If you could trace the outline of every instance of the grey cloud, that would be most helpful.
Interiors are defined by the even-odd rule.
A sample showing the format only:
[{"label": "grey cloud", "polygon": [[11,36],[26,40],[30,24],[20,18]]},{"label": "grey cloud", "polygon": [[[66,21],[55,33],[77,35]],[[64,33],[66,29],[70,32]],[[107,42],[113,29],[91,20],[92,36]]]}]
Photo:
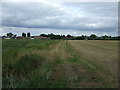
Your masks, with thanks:
[{"label": "grey cloud", "polygon": [[73,7],[80,8],[78,9],[79,13],[81,9],[82,10],[88,13],[100,16],[104,17],[102,16],[109,17],[113,17],[117,15],[118,9],[118,3],[116,2],[84,2],[78,3],[74,2],[72,3],[66,2],[68,3],[63,3],[64,6],[68,5],[66,6],[71,7],[75,8]]},{"label": "grey cloud", "polygon": [[54,6],[54,3],[47,3],[49,4],[43,3],[7,3],[7,2],[2,4],[3,8],[3,20],[2,25],[5,26],[10,27],[29,28],[38,28],[55,29],[59,29],[64,31],[67,30],[86,31],[96,32],[95,31],[111,32],[115,31],[117,28],[117,7],[117,3],[96,3],[90,2],[92,3],[56,3]]}]

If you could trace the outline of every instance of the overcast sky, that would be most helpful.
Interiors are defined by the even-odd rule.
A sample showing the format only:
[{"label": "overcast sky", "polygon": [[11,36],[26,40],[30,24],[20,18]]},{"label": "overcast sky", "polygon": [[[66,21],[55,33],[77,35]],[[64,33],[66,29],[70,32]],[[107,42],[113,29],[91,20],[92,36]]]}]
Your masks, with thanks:
[{"label": "overcast sky", "polygon": [[62,34],[66,34],[64,35],[70,34],[76,36],[84,34],[85,35],[95,34],[99,36],[102,35],[110,35],[114,36],[118,35],[118,3],[116,2],[71,2],[3,2],[2,5],[2,25],[0,28],[2,28],[2,31],[1,35],[5,35],[6,33],[11,32],[20,36],[22,32],[28,33],[26,32],[31,32],[32,35],[39,35],[42,33],[49,34],[47,33]]}]

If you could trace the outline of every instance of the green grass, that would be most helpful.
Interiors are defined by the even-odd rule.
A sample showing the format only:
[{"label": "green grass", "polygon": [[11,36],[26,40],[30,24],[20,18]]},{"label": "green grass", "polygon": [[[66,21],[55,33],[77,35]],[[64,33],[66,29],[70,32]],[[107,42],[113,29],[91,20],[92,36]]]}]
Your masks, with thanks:
[{"label": "green grass", "polygon": [[[47,53],[51,48],[52,45],[53,47],[60,41],[56,40],[25,40],[27,39],[19,40],[14,40],[10,39],[12,40],[3,40],[3,44],[2,42],[3,48],[3,56],[3,88],[34,88],[51,87],[66,87],[65,81],[64,80],[66,79],[62,79],[61,81],[52,82],[49,79],[55,67],[56,69],[57,65],[62,64],[62,59],[58,58],[60,57],[55,57],[55,60],[49,61],[47,57],[40,53],[39,55],[39,52],[43,51]],[[33,51],[36,51],[34,54]],[[38,54],[35,53],[38,52]]]},{"label": "green grass", "polygon": [[[58,42],[57,40],[27,40],[14,40],[10,39],[12,40],[3,40],[3,44],[2,42],[3,48],[2,46],[3,52],[2,50],[3,56],[2,54],[3,59],[2,61],[3,67],[2,65],[3,69],[3,87],[23,87],[21,88],[25,87],[29,87],[30,84],[30,87],[33,87],[29,81],[29,80],[28,76],[30,76],[32,72],[33,74],[35,70],[40,69],[41,69],[40,66],[41,68],[43,64],[41,63],[48,61],[41,55],[40,55],[32,53],[33,50],[42,51],[40,50],[45,50],[49,49],[50,46]],[[28,80],[28,81],[24,81],[24,79]],[[59,59],[58,62],[59,64]],[[38,75],[37,77],[39,77]]]}]

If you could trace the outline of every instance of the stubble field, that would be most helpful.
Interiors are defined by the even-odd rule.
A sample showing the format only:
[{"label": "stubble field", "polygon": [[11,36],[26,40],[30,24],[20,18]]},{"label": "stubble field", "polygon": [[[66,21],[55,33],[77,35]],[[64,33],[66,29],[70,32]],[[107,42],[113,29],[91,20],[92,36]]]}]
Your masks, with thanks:
[{"label": "stubble field", "polygon": [[3,40],[2,43],[2,87],[5,88],[113,88],[118,87],[118,80],[117,76],[118,70],[118,41],[103,40],[31,40],[27,39],[15,40],[9,39],[11,40]]}]

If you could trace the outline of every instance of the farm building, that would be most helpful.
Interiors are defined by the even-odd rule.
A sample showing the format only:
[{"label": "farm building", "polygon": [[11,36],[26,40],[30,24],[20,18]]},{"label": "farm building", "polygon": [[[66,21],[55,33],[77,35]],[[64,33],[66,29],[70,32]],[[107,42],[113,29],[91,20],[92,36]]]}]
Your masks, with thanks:
[{"label": "farm building", "polygon": [[51,39],[49,37],[45,37],[39,36],[34,36],[34,39]]},{"label": "farm building", "polygon": [[23,37],[19,36],[17,37],[15,38],[17,39],[26,39]]}]

